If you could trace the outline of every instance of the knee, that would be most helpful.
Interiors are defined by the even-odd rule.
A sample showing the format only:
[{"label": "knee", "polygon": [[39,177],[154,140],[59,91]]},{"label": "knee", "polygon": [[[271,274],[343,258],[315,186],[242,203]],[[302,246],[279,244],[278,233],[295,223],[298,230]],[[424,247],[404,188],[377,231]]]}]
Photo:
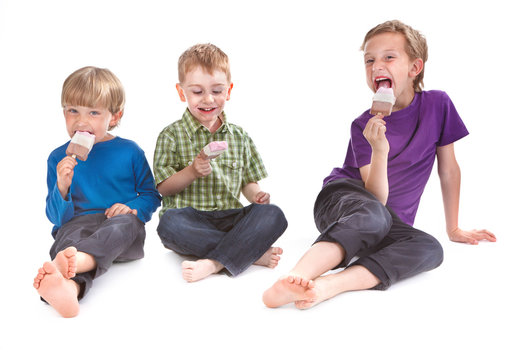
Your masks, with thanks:
[{"label": "knee", "polygon": [[181,209],[168,209],[161,217],[157,229],[158,234],[162,240],[162,241],[167,239],[172,238],[182,233],[186,227],[187,222],[186,220],[189,216],[193,208],[183,208]]},{"label": "knee", "polygon": [[393,224],[392,216],[385,206],[376,200],[377,201],[366,201],[362,202],[358,209],[349,215],[342,218],[339,222],[351,222],[353,226],[361,229],[361,232],[371,234],[378,234],[380,238],[384,237],[390,230]]},{"label": "knee", "polygon": [[267,223],[271,226],[282,229],[283,231],[288,227],[288,223],[284,214],[282,210],[278,206],[271,204],[253,204],[253,210],[257,212],[257,214],[262,221],[263,222]]},{"label": "knee", "polygon": [[444,254],[443,249],[440,243],[437,239],[430,235],[428,235],[426,239],[423,240],[428,242],[428,252],[430,260],[430,263],[434,266],[433,268],[437,267],[442,263],[444,258]]}]

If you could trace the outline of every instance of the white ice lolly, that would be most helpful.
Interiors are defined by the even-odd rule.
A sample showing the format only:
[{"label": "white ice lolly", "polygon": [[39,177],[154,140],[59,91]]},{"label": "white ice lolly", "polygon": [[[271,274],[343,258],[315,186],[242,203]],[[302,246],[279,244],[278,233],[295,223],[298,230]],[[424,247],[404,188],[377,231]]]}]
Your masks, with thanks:
[{"label": "white ice lolly", "polygon": [[83,161],[86,161],[87,157],[93,146],[95,139],[95,135],[88,132],[77,131],[72,138],[66,150],[66,154],[75,158],[77,158]]},{"label": "white ice lolly", "polygon": [[384,116],[388,116],[391,114],[393,105],[394,105],[396,99],[393,92],[393,89],[389,87],[380,87],[374,95],[373,100],[372,106],[370,112],[370,114],[374,115],[381,114]]},{"label": "white ice lolly", "polygon": [[205,146],[202,150],[207,159],[213,159],[217,157],[223,153],[228,147],[228,145],[226,141],[213,141]]}]

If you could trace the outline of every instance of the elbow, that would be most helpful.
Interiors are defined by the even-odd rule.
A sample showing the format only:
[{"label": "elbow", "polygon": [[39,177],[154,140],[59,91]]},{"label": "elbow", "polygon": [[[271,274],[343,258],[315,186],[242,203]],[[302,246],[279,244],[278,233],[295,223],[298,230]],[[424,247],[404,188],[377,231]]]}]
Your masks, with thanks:
[{"label": "elbow", "polygon": [[438,170],[438,174],[440,179],[442,180],[446,180],[456,178],[460,178],[461,174],[460,167],[456,163],[451,166],[446,168],[447,167],[439,167]]}]

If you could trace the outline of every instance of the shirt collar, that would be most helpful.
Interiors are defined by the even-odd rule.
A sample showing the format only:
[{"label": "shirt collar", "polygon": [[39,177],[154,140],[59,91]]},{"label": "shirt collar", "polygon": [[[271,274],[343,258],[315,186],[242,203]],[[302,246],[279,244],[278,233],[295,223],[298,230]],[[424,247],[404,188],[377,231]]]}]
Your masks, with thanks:
[{"label": "shirt collar", "polygon": [[[184,128],[188,135],[191,139],[195,133],[201,129],[208,131],[208,129],[197,121],[191,113],[187,107],[182,117],[182,120]],[[232,129],[230,125],[227,121],[227,119],[224,111],[223,110],[220,116],[222,123],[221,127],[215,132],[225,133],[223,132],[228,132],[232,135]]]}]

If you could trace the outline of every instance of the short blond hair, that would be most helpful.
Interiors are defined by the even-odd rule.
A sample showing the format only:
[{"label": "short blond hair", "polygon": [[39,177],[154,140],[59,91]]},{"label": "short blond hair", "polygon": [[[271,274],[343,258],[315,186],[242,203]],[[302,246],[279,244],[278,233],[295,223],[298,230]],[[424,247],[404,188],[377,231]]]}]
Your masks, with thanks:
[{"label": "short blond hair", "polygon": [[[62,107],[69,105],[78,106],[93,107],[100,106],[115,114],[123,111],[125,102],[125,94],[123,85],[120,81],[110,70],[91,66],[87,66],[77,70],[70,75],[64,82],[62,91],[61,102]],[[116,127],[113,126],[108,129],[111,130]]]},{"label": "short blond hair", "polygon": [[376,26],[366,33],[361,49],[364,52],[367,41],[376,35],[384,33],[400,33],[406,38],[406,44],[405,51],[412,61],[419,58],[423,60],[424,67],[414,80],[414,92],[421,92],[424,84],[423,78],[424,80],[425,63],[428,57],[428,48],[426,40],[423,34],[398,20],[394,20],[390,21],[387,21]]},{"label": "short blond hair", "polygon": [[219,48],[212,44],[208,43],[209,44],[197,44],[187,49],[180,57],[178,63],[178,74],[179,82],[183,83],[185,79],[185,75],[199,66],[201,67],[211,74],[216,70],[224,72],[226,75],[228,82],[231,82],[231,76],[228,56]]}]

